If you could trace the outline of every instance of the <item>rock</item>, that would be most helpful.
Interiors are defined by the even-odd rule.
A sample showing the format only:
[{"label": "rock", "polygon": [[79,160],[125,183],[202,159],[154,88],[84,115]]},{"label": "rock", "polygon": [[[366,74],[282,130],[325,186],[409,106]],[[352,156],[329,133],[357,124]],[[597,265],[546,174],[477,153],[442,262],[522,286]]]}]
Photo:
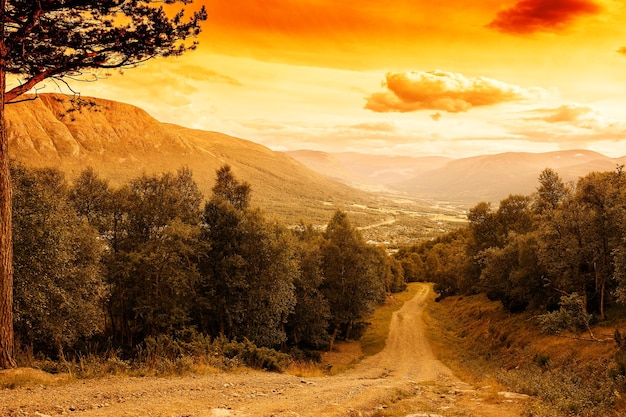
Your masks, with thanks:
[{"label": "rock", "polygon": [[218,417],[222,417],[229,416],[231,415],[231,411],[229,409],[223,408],[215,408],[211,410],[213,416]]},{"label": "rock", "polygon": [[525,394],[510,392],[500,391],[502,392],[498,392],[498,394],[506,399],[526,399],[530,398],[530,396]]}]

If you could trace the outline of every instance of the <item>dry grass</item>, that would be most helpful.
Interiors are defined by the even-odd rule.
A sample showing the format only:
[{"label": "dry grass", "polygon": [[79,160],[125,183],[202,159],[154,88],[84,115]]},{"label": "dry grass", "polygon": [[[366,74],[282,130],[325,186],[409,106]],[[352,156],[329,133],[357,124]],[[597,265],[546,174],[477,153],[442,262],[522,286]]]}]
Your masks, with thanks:
[{"label": "dry grass", "polygon": [[330,375],[335,375],[353,367],[357,363],[364,358],[363,350],[360,341],[336,342],[333,349],[333,351],[323,352],[321,356],[322,360],[322,367],[326,369]]},{"label": "dry grass", "polygon": [[285,369],[285,373],[296,376],[304,378],[317,377],[322,377],[328,375],[327,368],[321,364],[313,362],[307,361],[298,361],[293,363]]},{"label": "dry grass", "polygon": [[18,368],[14,369],[0,370],[0,388],[5,389],[13,389],[21,387],[25,387],[41,385],[52,385],[61,384],[71,380],[71,376],[68,374],[51,374],[38,369],[30,368]]},{"label": "dry grass", "polygon": [[540,400],[530,404],[527,410],[527,416],[606,416],[623,415],[619,391],[624,390],[624,377],[613,359],[617,349],[611,338],[603,336],[611,333],[606,324],[593,330],[600,340],[587,340],[587,335],[552,336],[541,334],[531,313],[515,315],[507,313],[499,303],[489,301],[483,296],[451,297],[430,305],[427,314],[429,333],[436,355],[462,378],[483,385],[501,385],[507,389],[531,395]]}]

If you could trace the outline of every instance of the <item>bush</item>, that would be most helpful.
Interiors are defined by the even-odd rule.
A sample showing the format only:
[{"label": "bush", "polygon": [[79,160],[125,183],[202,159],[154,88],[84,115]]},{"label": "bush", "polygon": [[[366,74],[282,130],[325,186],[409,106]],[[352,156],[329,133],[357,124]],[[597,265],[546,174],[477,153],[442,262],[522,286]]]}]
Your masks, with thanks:
[{"label": "bush", "polygon": [[242,342],[228,341],[225,339],[216,339],[214,345],[216,348],[216,354],[220,353],[226,358],[239,361],[244,365],[257,369],[261,369],[271,371],[282,372],[287,365],[291,362],[291,357],[287,354],[276,351],[276,350],[264,347],[258,347],[246,339]]},{"label": "bush", "polygon": [[575,293],[571,293],[573,294],[560,296],[560,309],[556,311],[544,314],[538,316],[540,327],[544,333],[551,334],[558,334],[564,331],[578,332],[588,330],[589,332],[593,316],[584,311],[584,298]]}]

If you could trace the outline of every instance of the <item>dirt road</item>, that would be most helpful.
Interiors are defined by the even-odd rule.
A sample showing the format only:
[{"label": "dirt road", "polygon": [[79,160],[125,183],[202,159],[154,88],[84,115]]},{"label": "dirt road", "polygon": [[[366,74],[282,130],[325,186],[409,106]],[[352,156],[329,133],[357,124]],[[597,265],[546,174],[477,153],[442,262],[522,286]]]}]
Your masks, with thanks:
[{"label": "dirt road", "polygon": [[457,379],[450,370],[435,358],[425,337],[422,314],[430,289],[424,284],[415,297],[394,314],[386,347],[382,352],[361,362],[352,369],[337,376],[305,378],[282,374],[247,371],[242,373],[224,373],[176,378],[113,378],[78,381],[66,385],[15,389],[0,391],[0,415],[4,417],[25,416],[104,416],[137,417],[142,416],[171,417],[246,416],[409,416],[413,417],[440,416],[485,416],[512,417],[520,415],[520,400],[506,398],[486,389],[475,388]]}]

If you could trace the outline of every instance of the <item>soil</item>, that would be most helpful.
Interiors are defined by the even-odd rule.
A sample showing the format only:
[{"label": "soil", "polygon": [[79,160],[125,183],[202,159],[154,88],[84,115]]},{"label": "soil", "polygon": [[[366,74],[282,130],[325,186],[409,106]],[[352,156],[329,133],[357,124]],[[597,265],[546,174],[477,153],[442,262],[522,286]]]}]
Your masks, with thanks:
[{"label": "soil", "polygon": [[339,375],[304,378],[285,374],[251,371],[194,375],[172,378],[151,378],[116,377],[74,381],[60,385],[44,385],[0,391],[0,417],[30,416],[45,417],[65,416],[168,417],[263,416],[376,416],[437,417],[446,416],[519,417],[526,399],[510,393],[499,393],[492,387],[475,387],[458,379],[449,368],[436,359],[426,338],[422,314],[429,295],[430,287],[424,284],[413,299],[407,302],[393,316],[385,349],[379,353],[363,360]]}]

